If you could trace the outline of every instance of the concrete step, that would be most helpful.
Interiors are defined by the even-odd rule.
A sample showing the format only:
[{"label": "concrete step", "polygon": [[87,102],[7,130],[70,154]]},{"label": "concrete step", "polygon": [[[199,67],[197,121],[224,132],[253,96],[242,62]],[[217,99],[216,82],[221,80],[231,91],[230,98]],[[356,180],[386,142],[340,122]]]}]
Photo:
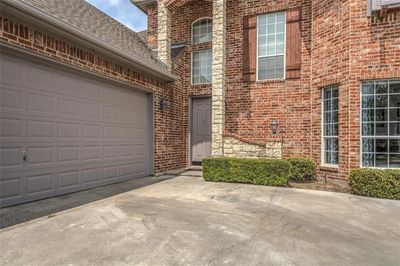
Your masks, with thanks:
[{"label": "concrete step", "polygon": [[184,172],[180,175],[185,176],[200,177],[202,177],[202,171],[198,171],[188,170]]},{"label": "concrete step", "polygon": [[192,165],[194,166],[190,166],[185,169],[187,171],[202,171],[202,166]]}]

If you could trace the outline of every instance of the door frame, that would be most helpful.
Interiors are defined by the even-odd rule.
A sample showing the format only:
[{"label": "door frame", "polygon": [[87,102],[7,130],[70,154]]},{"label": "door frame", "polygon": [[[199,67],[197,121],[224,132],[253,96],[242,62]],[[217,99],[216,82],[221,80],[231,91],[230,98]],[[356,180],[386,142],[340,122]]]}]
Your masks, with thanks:
[{"label": "door frame", "polygon": [[196,95],[192,96],[189,96],[189,117],[188,115],[189,122],[188,124],[189,128],[188,133],[189,131],[188,142],[189,143],[188,148],[189,152],[188,153],[188,166],[193,166],[192,153],[192,148],[193,138],[192,140],[193,133],[192,135],[193,127],[193,100],[197,99],[201,99],[208,98],[212,99],[212,96],[210,95]]}]

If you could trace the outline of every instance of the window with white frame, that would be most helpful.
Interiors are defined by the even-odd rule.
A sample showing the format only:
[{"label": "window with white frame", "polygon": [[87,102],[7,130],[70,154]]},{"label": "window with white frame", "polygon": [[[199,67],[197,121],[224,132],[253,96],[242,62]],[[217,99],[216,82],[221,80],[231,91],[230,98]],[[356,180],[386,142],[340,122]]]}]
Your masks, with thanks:
[{"label": "window with white frame", "polygon": [[284,79],[285,42],[286,20],[286,12],[276,12],[258,16],[257,21],[257,80]]},{"label": "window with white frame", "polygon": [[212,51],[213,50],[210,49],[206,50],[196,51],[192,53],[192,84],[204,84],[211,83],[212,81]]},{"label": "window with white frame", "polygon": [[192,28],[192,43],[196,44],[200,43],[211,42],[212,40],[212,36],[213,26],[212,19],[208,18],[202,18],[193,23]]},{"label": "window with white frame", "polygon": [[329,165],[338,165],[339,161],[339,118],[338,120],[339,112],[339,91],[337,86],[331,86],[333,87],[328,87],[323,90],[323,158],[324,164]]},{"label": "window with white frame", "polygon": [[361,96],[361,130],[362,166],[366,167],[389,168],[400,168],[400,80],[383,80],[378,81],[370,81],[362,83]]}]

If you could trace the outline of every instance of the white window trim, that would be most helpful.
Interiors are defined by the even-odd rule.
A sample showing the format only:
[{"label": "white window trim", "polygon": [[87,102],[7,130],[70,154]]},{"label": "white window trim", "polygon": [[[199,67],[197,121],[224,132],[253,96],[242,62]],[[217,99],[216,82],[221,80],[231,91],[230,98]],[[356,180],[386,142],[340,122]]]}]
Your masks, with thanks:
[{"label": "white window trim", "polygon": [[[191,42],[192,44],[196,44],[209,43],[207,42],[202,42],[194,43],[194,32],[193,34],[194,30],[194,24],[202,20],[208,19],[211,20],[212,26],[213,27],[214,27],[213,22],[213,18],[211,17],[203,17],[199,18],[192,22],[191,27]],[[211,41],[212,43],[213,36],[211,36]],[[211,35],[213,35],[213,32],[211,32]]]},{"label": "white window trim", "polygon": [[[400,169],[400,168],[388,167],[373,167],[363,166],[363,148],[362,144],[363,140],[362,127],[363,122],[362,117],[362,100],[363,92],[362,94],[363,83],[370,82],[388,81],[387,82],[393,81],[397,81],[399,79],[390,78],[388,79],[378,79],[366,80],[362,80],[359,85],[359,93],[360,97],[359,108],[359,128],[360,132],[359,141],[359,164],[360,168],[371,169],[383,169],[381,170],[390,169]],[[388,139],[394,139],[399,137],[393,136],[381,136]],[[374,120],[375,122],[375,118],[374,116]],[[377,137],[373,137],[374,139]],[[374,153],[375,155],[375,150]]]},{"label": "white window trim", "polygon": [[[322,167],[331,168],[339,168],[340,160],[340,146],[338,146],[338,155],[339,163],[337,164],[331,164],[325,163],[326,156],[325,153],[325,146],[326,140],[325,131],[324,124],[325,126],[324,120],[324,116],[325,98],[324,93],[325,89],[334,87],[338,89],[338,100],[340,96],[339,85],[335,85],[329,86],[322,88],[321,93],[321,103],[322,101],[321,108],[321,122],[322,120],[321,127],[321,165]],[[340,126],[339,115],[339,104],[338,106],[338,127],[339,127]],[[338,141],[338,145],[340,145],[339,133],[337,137]],[[338,129],[338,134],[340,129],[338,128]],[[329,136],[332,137],[336,137],[334,136]]]},{"label": "white window trim", "polygon": [[[287,33],[287,24],[286,20],[287,16],[287,12],[285,11],[279,11],[275,12],[271,12],[271,14],[274,13],[283,12],[285,15],[285,26],[284,41],[283,66],[283,78],[268,79],[264,79],[260,80],[258,76],[259,71],[259,51],[258,47],[259,41],[259,26],[258,28],[259,22],[259,17],[266,14],[263,14],[257,15],[256,36],[256,81],[261,81],[259,82],[266,81],[281,81],[286,80],[286,53]],[[279,55],[274,55],[277,56]],[[274,56],[269,56],[272,57]]]},{"label": "white window trim", "polygon": [[[193,83],[193,54],[198,52],[205,51],[211,51],[211,57],[212,55],[212,49],[205,49],[201,50],[193,51],[191,53],[191,61],[190,78],[191,84],[192,86],[201,85],[211,85],[212,83],[212,79],[211,82],[199,83]],[[212,77],[212,69],[211,71],[211,79]],[[211,68],[212,66],[213,65],[211,61]],[[213,58],[212,59],[213,61]]]}]

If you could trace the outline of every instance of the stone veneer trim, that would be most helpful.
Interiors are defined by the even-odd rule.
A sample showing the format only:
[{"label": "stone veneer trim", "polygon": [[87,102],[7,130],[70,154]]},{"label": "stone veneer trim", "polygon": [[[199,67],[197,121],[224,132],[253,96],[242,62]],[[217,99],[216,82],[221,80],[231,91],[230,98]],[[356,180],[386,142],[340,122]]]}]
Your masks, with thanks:
[{"label": "stone veneer trim", "polygon": [[225,81],[226,75],[226,5],[226,0],[213,0],[213,44],[212,83],[212,156],[224,156],[224,141],[223,136],[225,124],[225,91],[226,83]]}]

